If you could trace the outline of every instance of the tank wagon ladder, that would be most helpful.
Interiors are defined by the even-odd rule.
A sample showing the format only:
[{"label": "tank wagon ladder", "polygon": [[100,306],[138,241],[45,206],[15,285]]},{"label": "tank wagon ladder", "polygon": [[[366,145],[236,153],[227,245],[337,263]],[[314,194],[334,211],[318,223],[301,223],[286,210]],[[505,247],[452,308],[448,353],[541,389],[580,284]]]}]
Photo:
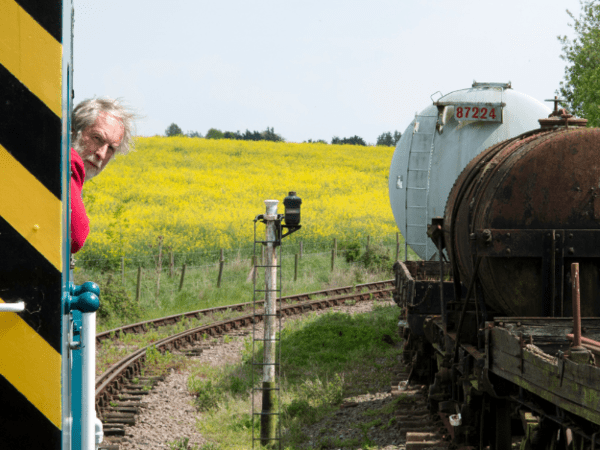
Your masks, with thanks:
[{"label": "tank wagon ladder", "polygon": [[[429,221],[427,210],[431,168],[438,115],[420,115],[416,112],[409,151],[407,174],[405,227],[406,231],[405,242],[405,259],[407,259],[407,247],[424,246],[427,252],[429,242],[421,242],[414,238],[410,230],[414,230],[417,236],[419,231],[427,228]],[[424,194],[426,198],[426,202],[421,201]]]}]

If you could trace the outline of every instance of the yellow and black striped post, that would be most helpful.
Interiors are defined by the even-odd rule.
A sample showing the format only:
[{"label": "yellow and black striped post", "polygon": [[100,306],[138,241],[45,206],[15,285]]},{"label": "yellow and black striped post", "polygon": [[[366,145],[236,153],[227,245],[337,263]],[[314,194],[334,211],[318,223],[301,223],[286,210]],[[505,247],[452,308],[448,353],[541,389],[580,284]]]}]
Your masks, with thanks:
[{"label": "yellow and black striped post", "polygon": [[[65,84],[65,61],[71,61],[71,4],[58,0],[0,0],[0,302],[5,303],[21,301],[25,302],[25,312],[0,312],[0,449],[62,449],[63,410],[61,374],[64,350],[61,300],[63,287],[68,281],[66,210],[68,171],[68,131],[70,102]],[[68,44],[63,46],[65,33],[64,27],[68,27]]]}]

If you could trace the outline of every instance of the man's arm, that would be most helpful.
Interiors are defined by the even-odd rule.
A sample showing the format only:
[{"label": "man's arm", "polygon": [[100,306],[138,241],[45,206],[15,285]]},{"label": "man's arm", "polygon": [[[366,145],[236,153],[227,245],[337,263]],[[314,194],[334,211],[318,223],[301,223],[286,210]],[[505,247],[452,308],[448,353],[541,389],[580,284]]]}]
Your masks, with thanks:
[{"label": "man's arm", "polygon": [[73,150],[71,152],[71,176],[70,185],[71,207],[71,253],[76,253],[82,248],[89,233],[89,221],[82,198],[82,189],[85,176],[85,170],[80,156]]}]

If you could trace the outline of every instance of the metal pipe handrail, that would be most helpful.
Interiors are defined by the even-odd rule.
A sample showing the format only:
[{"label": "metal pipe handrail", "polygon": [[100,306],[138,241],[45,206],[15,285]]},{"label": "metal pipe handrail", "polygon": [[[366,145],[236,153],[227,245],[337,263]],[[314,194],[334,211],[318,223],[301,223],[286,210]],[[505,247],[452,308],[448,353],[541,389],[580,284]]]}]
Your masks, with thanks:
[{"label": "metal pipe handrail", "polygon": [[24,301],[17,301],[19,302],[9,303],[0,303],[0,312],[20,312],[24,311],[25,307],[25,305]]}]

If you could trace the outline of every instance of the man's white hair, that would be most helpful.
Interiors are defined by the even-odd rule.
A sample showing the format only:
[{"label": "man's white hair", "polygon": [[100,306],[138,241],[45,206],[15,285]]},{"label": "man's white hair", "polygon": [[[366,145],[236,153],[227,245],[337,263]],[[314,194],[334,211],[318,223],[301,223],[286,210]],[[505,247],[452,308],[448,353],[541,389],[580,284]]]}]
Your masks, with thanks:
[{"label": "man's white hair", "polygon": [[113,99],[105,97],[99,98],[87,99],[78,104],[73,111],[71,131],[71,137],[72,143],[76,143],[85,129],[94,124],[98,116],[101,112],[105,112],[114,116],[121,121],[124,129],[124,134],[120,144],[116,151],[117,153],[126,154],[129,150],[133,148],[132,136],[135,132],[135,120],[140,117],[132,110],[121,102],[120,99]]}]

